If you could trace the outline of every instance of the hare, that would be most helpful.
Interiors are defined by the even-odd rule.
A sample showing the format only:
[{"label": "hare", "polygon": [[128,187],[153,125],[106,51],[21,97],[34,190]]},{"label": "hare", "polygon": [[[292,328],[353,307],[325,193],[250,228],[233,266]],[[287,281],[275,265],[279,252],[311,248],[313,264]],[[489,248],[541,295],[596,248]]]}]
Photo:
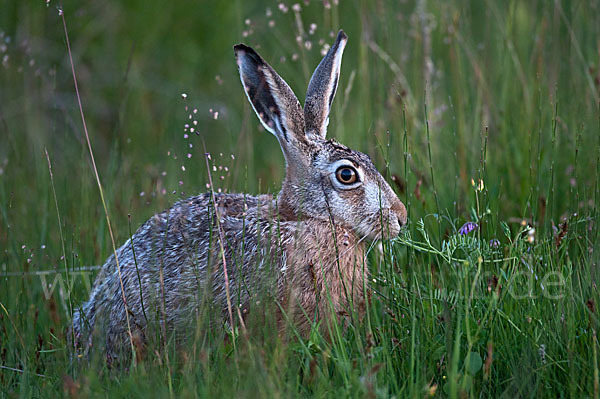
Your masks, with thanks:
[{"label": "hare", "polygon": [[326,138],[330,110],[338,84],[342,54],[347,41],[347,35],[340,30],[333,45],[315,70],[308,86],[304,110],[288,85],[253,49],[243,44],[234,46],[236,60],[245,93],[264,128],[277,138],[286,161],[286,175],[278,196],[206,193],[179,201],[171,208],[151,218],[106,261],[96,279],[89,299],[74,313],[73,332],[79,348],[87,351],[92,344],[92,336],[104,336],[108,360],[131,348],[135,340],[144,339],[148,327],[153,324],[161,329],[185,334],[193,323],[200,303],[206,296],[228,324],[243,321],[260,286],[271,281],[274,285],[273,296],[279,305],[278,324],[282,330],[289,323],[303,336],[307,335],[315,321],[326,322],[329,317],[347,317],[350,308],[360,315],[363,311],[369,274],[365,262],[366,242],[396,237],[408,219],[405,207],[366,155]]}]

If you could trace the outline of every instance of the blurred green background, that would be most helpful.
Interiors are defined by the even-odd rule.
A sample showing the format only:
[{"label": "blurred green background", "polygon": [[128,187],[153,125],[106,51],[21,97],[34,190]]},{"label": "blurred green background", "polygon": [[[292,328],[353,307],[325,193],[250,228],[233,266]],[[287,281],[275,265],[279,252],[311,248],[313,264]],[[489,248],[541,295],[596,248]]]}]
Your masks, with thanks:
[{"label": "blurred green background", "polygon": [[[562,221],[575,216],[588,217],[576,236],[582,240],[574,251],[585,256],[589,274],[577,302],[584,313],[583,299],[597,277],[600,134],[600,5],[599,1],[493,0],[471,1],[386,0],[260,1],[63,1],[0,0],[0,273],[10,274],[102,264],[112,249],[82,125],[59,10],[63,9],[87,125],[118,246],[142,222],[181,198],[205,191],[208,174],[204,152],[211,153],[210,169],[219,189],[240,192],[278,192],[285,165],[276,139],[262,130],[243,92],[236,69],[232,46],[240,41],[255,47],[289,84],[303,103],[307,82],[335,33],[343,28],[349,36],[328,136],[370,155],[408,207],[412,223],[423,217],[437,244],[464,221],[473,219],[473,180],[485,183],[483,206],[490,211],[482,231],[488,239],[498,236],[499,221],[505,221],[515,232],[524,219],[552,242]],[[13,331],[22,331],[34,358],[37,336],[60,335],[68,321],[67,305],[44,300],[38,277],[12,277],[0,279],[1,317],[6,346],[0,345],[0,364],[18,364],[18,340]],[[83,283],[76,279],[72,301],[78,304],[88,296]],[[54,201],[45,148],[51,161],[57,206]],[[590,363],[578,363],[586,375],[591,379]],[[547,381],[567,381],[567,371],[557,380],[550,374]],[[579,344],[582,356],[589,356],[587,344]],[[428,260],[414,263],[427,272]],[[499,379],[499,387],[510,385],[510,379]],[[424,371],[416,381],[425,382],[429,373]],[[445,214],[447,220],[426,217]],[[61,233],[67,260],[63,259]],[[540,313],[555,312],[550,306]],[[580,312],[581,329],[586,321]]]}]

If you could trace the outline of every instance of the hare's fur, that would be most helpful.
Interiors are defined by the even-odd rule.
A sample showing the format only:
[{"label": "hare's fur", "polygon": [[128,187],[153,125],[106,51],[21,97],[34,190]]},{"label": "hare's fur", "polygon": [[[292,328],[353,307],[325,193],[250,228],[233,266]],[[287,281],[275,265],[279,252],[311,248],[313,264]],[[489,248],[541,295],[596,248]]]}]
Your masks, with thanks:
[{"label": "hare's fur", "polygon": [[[361,314],[364,310],[368,273],[365,261],[365,242],[395,236],[406,221],[406,209],[366,155],[325,138],[331,104],[337,87],[341,57],[346,41],[346,35],[340,31],[336,41],[311,78],[304,110],[289,87],[255,51],[244,45],[234,46],[243,86],[254,109],[266,129],[277,137],[286,159],[286,178],[276,199],[269,195],[221,194],[206,193],[177,202],[173,207],[151,218],[116,252],[119,270],[114,256],[109,257],[96,279],[90,298],[75,313],[73,323],[74,334],[80,347],[88,349],[96,335],[105,336],[107,354],[111,360],[147,334],[147,329],[152,325],[184,336],[193,326],[200,305],[207,297],[226,322],[235,322],[247,313],[261,288],[270,287],[279,306],[278,325],[281,330],[289,323],[305,337],[314,321],[326,322],[330,316],[345,317],[351,308]],[[349,169],[355,171],[356,181],[344,184],[338,175],[339,169]]]}]

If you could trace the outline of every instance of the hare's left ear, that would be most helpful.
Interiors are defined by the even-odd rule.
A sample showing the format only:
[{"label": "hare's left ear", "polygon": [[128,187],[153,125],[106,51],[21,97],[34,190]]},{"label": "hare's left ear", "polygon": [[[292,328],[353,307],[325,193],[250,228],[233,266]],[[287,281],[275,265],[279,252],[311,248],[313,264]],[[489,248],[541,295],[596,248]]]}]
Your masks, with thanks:
[{"label": "hare's left ear", "polygon": [[347,36],[341,29],[333,45],[317,67],[312,76],[308,87],[304,109],[305,129],[307,137],[318,136],[321,138],[325,138],[329,121],[329,114],[331,109],[331,105],[336,92],[339,78],[342,55],[347,41]]},{"label": "hare's left ear", "polygon": [[235,53],[241,80],[247,97],[265,129],[276,136],[281,146],[288,163],[297,163],[305,159],[303,151],[306,143],[302,107],[290,87],[258,53],[246,45],[239,44],[234,46]]}]

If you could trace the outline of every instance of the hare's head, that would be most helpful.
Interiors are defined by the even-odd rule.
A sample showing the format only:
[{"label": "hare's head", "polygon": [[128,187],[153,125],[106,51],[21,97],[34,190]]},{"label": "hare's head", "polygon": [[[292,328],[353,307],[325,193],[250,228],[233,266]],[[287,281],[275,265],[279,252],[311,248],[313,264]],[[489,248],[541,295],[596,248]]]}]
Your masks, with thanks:
[{"label": "hare's head", "polygon": [[234,46],[240,77],[249,101],[265,128],[277,137],[286,159],[286,175],[278,201],[280,212],[291,218],[304,218],[333,219],[334,223],[342,224],[353,229],[362,238],[377,239],[395,237],[407,220],[405,207],[375,167],[368,156],[326,138],[326,133],[331,105],[337,89],[342,55],[347,39],[344,32],[340,31],[335,42],[314,72],[308,87],[304,109],[286,82],[251,48],[242,44]]}]

